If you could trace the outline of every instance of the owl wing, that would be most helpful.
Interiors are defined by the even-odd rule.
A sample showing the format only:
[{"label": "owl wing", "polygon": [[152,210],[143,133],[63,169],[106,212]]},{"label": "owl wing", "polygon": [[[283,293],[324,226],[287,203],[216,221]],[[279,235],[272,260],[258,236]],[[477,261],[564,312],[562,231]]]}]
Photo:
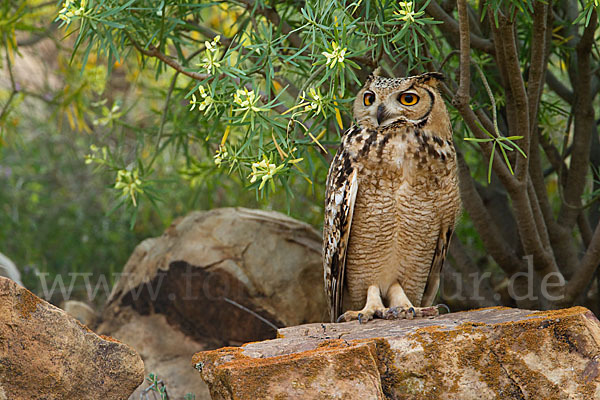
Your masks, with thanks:
[{"label": "owl wing", "polygon": [[[355,201],[358,189],[358,170],[352,163],[343,141],[330,167],[327,180],[327,187],[325,204],[323,236],[323,257],[325,284],[325,288],[330,309],[330,314],[332,322],[336,321],[342,311],[344,277],[345,273],[346,254],[353,216]],[[351,130],[361,129],[355,126],[351,128],[345,135],[352,134]]]},{"label": "owl wing", "polygon": [[432,305],[439,287],[441,270],[445,259],[453,231],[452,227],[445,230],[441,230],[438,238],[437,243],[433,257],[430,270],[425,288],[425,291],[421,301],[421,307],[427,307]]}]

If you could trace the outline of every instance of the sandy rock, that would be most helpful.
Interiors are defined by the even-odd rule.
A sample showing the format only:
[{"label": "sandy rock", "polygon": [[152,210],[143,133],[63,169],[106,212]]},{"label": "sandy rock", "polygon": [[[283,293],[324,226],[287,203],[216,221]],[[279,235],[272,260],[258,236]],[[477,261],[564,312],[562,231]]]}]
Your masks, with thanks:
[{"label": "sandy rock", "polygon": [[225,348],[197,353],[192,362],[209,386],[213,399],[363,399],[532,399],[600,399],[600,323],[590,311],[581,307],[554,311],[538,312],[497,307],[451,314],[429,319],[392,321],[377,320],[361,325],[356,321],[338,324],[312,324],[280,329],[278,339],[246,344],[238,348]]},{"label": "sandy rock", "polygon": [[[123,275],[116,284],[104,310],[98,332],[112,336],[136,349],[143,358],[146,368],[145,374],[153,373],[165,382],[170,398],[181,399],[186,393],[194,393],[197,400],[210,399],[207,386],[188,365],[192,355],[200,349],[213,349],[225,345],[238,345],[244,342],[276,337],[276,327],[319,321],[325,318],[326,308],[322,279],[321,248],[321,234],[311,227],[279,213],[237,208],[226,208],[192,213],[176,222],[160,237],[145,240],[135,250],[124,268]],[[140,391],[149,385],[143,383],[131,398],[138,400]]]},{"label": "sandy rock", "polygon": [[121,308],[130,307],[144,316],[155,313],[164,314],[171,325],[176,325],[188,336],[202,342],[212,341],[215,347],[275,337],[276,330],[272,325],[279,327],[319,321],[325,319],[326,303],[323,287],[321,256],[321,234],[310,226],[279,213],[239,208],[227,208],[203,212],[194,212],[176,222],[160,237],[146,240],[137,247],[124,268],[123,275],[113,289],[102,319],[109,320],[116,318]]},{"label": "sandy rock", "polygon": [[93,328],[96,322],[97,318],[96,312],[94,310],[91,306],[83,302],[75,300],[67,300],[62,304],[61,308],[68,314],[79,321],[79,322],[88,327]]},{"label": "sandy rock", "polygon": [[[145,371],[145,377],[152,373],[166,383],[168,393],[171,399],[183,399],[186,394],[190,393],[194,394],[196,400],[210,400],[210,394],[205,383],[197,378],[197,374],[189,365],[189,360],[198,349],[208,349],[207,345],[194,340],[184,334],[175,326],[170,325],[163,314],[141,315],[129,307],[121,311],[118,320],[106,321],[97,328],[97,332],[109,334],[120,341],[126,343],[137,350],[144,361]],[[145,382],[131,395],[130,400],[139,400],[141,392],[150,385]]]},{"label": "sandy rock", "polygon": [[0,253],[0,275],[8,278],[14,281],[22,286],[21,278],[20,273],[18,269],[14,263],[7,257],[4,254]]},{"label": "sandy rock", "polygon": [[11,400],[60,399],[126,399],[142,381],[144,367],[141,359],[133,349],[111,338],[98,336],[60,309],[40,299],[11,280],[0,277],[0,396]]}]

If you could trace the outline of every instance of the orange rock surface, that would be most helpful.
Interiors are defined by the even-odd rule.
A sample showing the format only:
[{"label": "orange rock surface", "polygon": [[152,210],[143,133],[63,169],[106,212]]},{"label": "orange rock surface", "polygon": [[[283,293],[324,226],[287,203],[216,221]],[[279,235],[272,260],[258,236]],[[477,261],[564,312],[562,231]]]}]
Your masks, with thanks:
[{"label": "orange rock surface", "polygon": [[279,329],[278,339],[246,344],[238,348],[225,348],[197,353],[193,359],[193,364],[208,385],[213,399],[504,399],[600,399],[600,323],[590,311],[581,307],[541,312],[495,307],[465,312],[455,313],[429,319],[388,321],[377,320],[361,325],[356,321],[337,324],[311,324]]}]

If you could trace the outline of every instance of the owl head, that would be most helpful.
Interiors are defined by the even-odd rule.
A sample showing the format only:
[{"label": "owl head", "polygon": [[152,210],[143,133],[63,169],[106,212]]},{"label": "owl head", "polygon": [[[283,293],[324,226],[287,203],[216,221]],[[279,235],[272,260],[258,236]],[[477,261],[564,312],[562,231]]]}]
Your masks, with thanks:
[{"label": "owl head", "polygon": [[444,103],[436,87],[443,78],[442,73],[430,72],[420,75],[403,78],[386,78],[379,76],[377,70],[368,77],[364,86],[359,92],[354,103],[354,114],[359,126],[366,128],[376,128],[388,125],[401,119],[419,123],[426,123],[431,115],[436,115],[439,110],[445,115],[446,111]]}]

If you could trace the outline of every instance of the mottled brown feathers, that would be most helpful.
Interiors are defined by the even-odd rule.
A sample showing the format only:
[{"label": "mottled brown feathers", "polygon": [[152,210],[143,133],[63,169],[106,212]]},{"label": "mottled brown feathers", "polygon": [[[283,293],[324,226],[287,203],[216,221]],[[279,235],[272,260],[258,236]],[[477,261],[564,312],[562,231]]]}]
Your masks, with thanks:
[{"label": "mottled brown feathers", "polygon": [[[334,321],[347,308],[357,309],[365,306],[368,287],[376,286],[382,299],[389,301],[390,287],[400,284],[401,290],[414,306],[431,305],[437,292],[440,273],[460,206],[456,168],[456,154],[452,141],[452,133],[445,105],[435,86],[444,77],[436,72],[407,78],[383,78],[376,75],[371,75],[355,100],[354,110],[357,123],[346,132],[329,170],[325,203],[324,239],[323,252],[325,285],[330,305],[331,316]],[[398,104],[398,96],[404,92],[419,98],[414,107],[408,107]],[[368,90],[374,94],[374,105],[366,106],[363,102],[363,93]],[[377,111],[376,107],[385,107],[385,114]]]}]

